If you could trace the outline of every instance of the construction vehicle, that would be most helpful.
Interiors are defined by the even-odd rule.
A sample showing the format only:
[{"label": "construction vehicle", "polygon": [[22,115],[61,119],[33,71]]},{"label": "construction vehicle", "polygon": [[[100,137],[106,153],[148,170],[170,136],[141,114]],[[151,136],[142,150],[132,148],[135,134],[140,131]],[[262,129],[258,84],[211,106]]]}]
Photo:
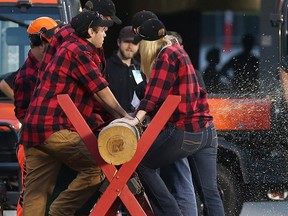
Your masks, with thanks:
[{"label": "construction vehicle", "polygon": [[[0,0],[0,76],[4,76],[6,73],[15,71],[22,65],[26,58],[30,48],[27,30],[28,25],[34,20],[41,16],[47,16],[67,24],[79,11],[80,7],[80,2],[73,0]],[[21,124],[16,118],[14,114],[14,103],[2,94],[0,94],[0,215],[3,215],[3,210],[15,210],[21,189],[21,175],[16,156],[16,148],[18,141],[18,134],[21,128]]]},{"label": "construction vehicle", "polygon": [[0,0],[0,26],[1,30],[0,59],[0,75],[6,73],[16,71],[22,64],[27,57],[27,53],[29,49],[29,41],[27,35],[26,29],[29,24],[35,19],[41,16],[49,16],[55,20],[59,20],[66,23],[80,10],[76,8],[76,1],[60,0]]}]

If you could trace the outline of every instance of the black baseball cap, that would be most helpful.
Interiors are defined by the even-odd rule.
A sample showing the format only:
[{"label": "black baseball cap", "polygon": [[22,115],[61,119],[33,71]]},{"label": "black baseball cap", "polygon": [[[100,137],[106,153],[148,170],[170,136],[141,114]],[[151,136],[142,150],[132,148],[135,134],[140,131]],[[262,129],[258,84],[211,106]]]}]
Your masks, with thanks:
[{"label": "black baseball cap", "polygon": [[84,8],[91,11],[98,11],[101,15],[105,16],[109,16],[116,24],[121,24],[122,22],[116,15],[116,9],[115,5],[112,0],[88,0],[85,4]]},{"label": "black baseball cap", "polygon": [[134,15],[132,19],[131,24],[133,29],[136,29],[145,21],[152,18],[158,19],[157,15],[154,13],[150,11],[145,10],[141,10],[143,11],[140,11],[135,14]]},{"label": "black baseball cap", "polygon": [[109,27],[113,25],[113,21],[111,20],[103,20],[98,12],[88,11],[82,11],[84,12],[80,12],[79,14],[72,18],[71,23],[72,28],[74,28],[77,33],[82,33],[88,30],[88,28],[92,28],[98,26]]},{"label": "black baseball cap", "polygon": [[123,41],[134,41],[134,37],[137,35],[133,32],[132,27],[133,26],[126,26],[124,27],[120,30],[118,38]]},{"label": "black baseball cap", "polygon": [[139,43],[141,40],[154,41],[159,39],[165,36],[166,34],[166,30],[164,25],[159,19],[155,19],[151,18],[153,19],[149,19],[142,23],[139,28],[137,28],[136,36],[134,37],[134,41],[135,43]]}]

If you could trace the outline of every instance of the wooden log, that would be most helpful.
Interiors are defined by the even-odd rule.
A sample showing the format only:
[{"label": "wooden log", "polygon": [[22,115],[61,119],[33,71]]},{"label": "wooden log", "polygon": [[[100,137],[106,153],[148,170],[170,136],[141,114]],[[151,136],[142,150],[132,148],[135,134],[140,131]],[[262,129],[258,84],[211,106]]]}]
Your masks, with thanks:
[{"label": "wooden log", "polygon": [[108,125],[102,129],[98,137],[98,146],[99,152],[104,161],[105,161],[109,164],[116,165],[120,165],[130,161],[133,157],[136,151],[137,147],[137,143],[140,137],[140,134],[137,127],[133,127],[125,123],[114,123]]}]

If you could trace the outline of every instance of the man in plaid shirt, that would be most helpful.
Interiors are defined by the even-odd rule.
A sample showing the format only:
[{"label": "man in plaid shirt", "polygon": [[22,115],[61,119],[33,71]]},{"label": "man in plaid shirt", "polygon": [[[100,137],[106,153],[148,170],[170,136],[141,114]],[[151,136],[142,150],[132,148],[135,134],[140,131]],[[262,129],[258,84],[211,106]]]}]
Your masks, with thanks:
[{"label": "man in plaid shirt", "polygon": [[97,12],[93,12],[85,10],[73,18],[71,22],[71,27],[75,30],[69,34],[58,48],[45,69],[39,76],[38,84],[35,90],[26,115],[23,122],[23,128],[21,142],[24,146],[26,158],[27,171],[27,175],[25,180],[26,186],[24,197],[24,215],[44,215],[47,198],[54,188],[58,173],[62,164],[65,164],[78,172],[76,178],[71,182],[66,190],[62,192],[52,203],[49,210],[49,215],[74,215],[77,209],[83,205],[97,189],[104,178],[101,170],[90,153],[73,126],[58,104],[57,95],[62,94],[68,94],[71,98],[82,114],[88,125],[92,128],[97,128],[101,123],[94,114],[94,100],[99,100],[101,104],[105,104],[114,116],[129,116],[119,104],[111,92],[106,81],[102,75],[100,68],[97,64],[100,60],[97,52],[97,48],[101,48],[103,44],[107,29],[114,23],[110,20],[103,20],[101,15]]},{"label": "man in plaid shirt", "polygon": [[[63,26],[59,32],[57,32],[56,37],[54,37],[47,48],[46,53],[40,66],[39,72],[40,76],[39,79],[41,79],[41,74],[45,69],[55,54],[58,48],[65,40],[69,35],[75,31],[69,23]],[[83,10],[98,11],[102,15],[104,19],[111,20],[117,24],[121,24],[122,22],[116,15],[116,10],[115,5],[112,0],[90,0],[85,3]],[[99,121],[99,124],[97,128],[92,128],[93,132],[97,133],[114,118],[112,115],[103,109],[102,105],[95,101],[94,114]],[[97,48],[97,55],[98,53],[97,59],[95,59],[96,63],[101,71],[102,72],[105,70],[106,63],[103,46],[102,48]],[[102,122],[100,125],[100,120]]]},{"label": "man in plaid shirt", "polygon": [[[18,70],[13,81],[13,94],[15,109],[14,108],[15,115],[20,122],[23,122],[24,117],[27,111],[35,86],[37,79],[37,75],[39,66],[44,54],[45,49],[55,32],[59,31],[59,26],[56,21],[49,17],[39,17],[32,22],[28,27],[27,32],[29,35],[30,45],[31,49],[29,50],[27,59],[24,63]],[[26,174],[26,170],[24,149],[22,144],[20,143],[17,150],[17,159],[21,169],[22,177],[22,189],[17,206],[17,216],[22,216],[23,206],[23,194],[25,190],[25,186],[24,181]]]},{"label": "man in plaid shirt", "polygon": [[[76,31],[72,28],[70,22],[61,28],[52,39],[47,48],[38,73],[39,75],[38,80],[42,79],[41,75],[55,54],[57,50],[64,42],[70,35],[72,33]],[[102,15],[104,19],[111,20],[117,24],[121,24],[122,22],[116,15],[116,9],[114,4],[112,0],[90,0],[85,3],[83,10],[98,11]],[[58,179],[61,179],[61,181],[57,181],[55,188],[52,195],[48,201],[47,206],[49,206],[58,195],[60,193],[65,190],[67,186],[74,178],[77,173],[76,171],[68,167],[64,164],[59,172]],[[93,114],[98,124],[91,128],[96,135],[98,135],[99,131],[115,117],[108,112],[103,107],[98,101],[94,100],[94,104],[93,109],[94,109]],[[103,46],[99,48],[96,48],[97,56],[94,61],[103,73],[106,63]],[[80,214],[84,212],[86,213],[90,211],[91,203],[90,201],[86,204],[78,211]]]}]

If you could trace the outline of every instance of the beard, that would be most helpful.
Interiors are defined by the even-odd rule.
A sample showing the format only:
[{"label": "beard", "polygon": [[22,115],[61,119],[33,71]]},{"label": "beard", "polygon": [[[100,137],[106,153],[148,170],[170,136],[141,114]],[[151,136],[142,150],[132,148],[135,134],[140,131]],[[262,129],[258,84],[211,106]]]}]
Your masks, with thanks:
[{"label": "beard", "polygon": [[125,60],[133,58],[135,55],[136,54],[132,51],[128,51],[121,49],[119,50],[123,60]]}]

